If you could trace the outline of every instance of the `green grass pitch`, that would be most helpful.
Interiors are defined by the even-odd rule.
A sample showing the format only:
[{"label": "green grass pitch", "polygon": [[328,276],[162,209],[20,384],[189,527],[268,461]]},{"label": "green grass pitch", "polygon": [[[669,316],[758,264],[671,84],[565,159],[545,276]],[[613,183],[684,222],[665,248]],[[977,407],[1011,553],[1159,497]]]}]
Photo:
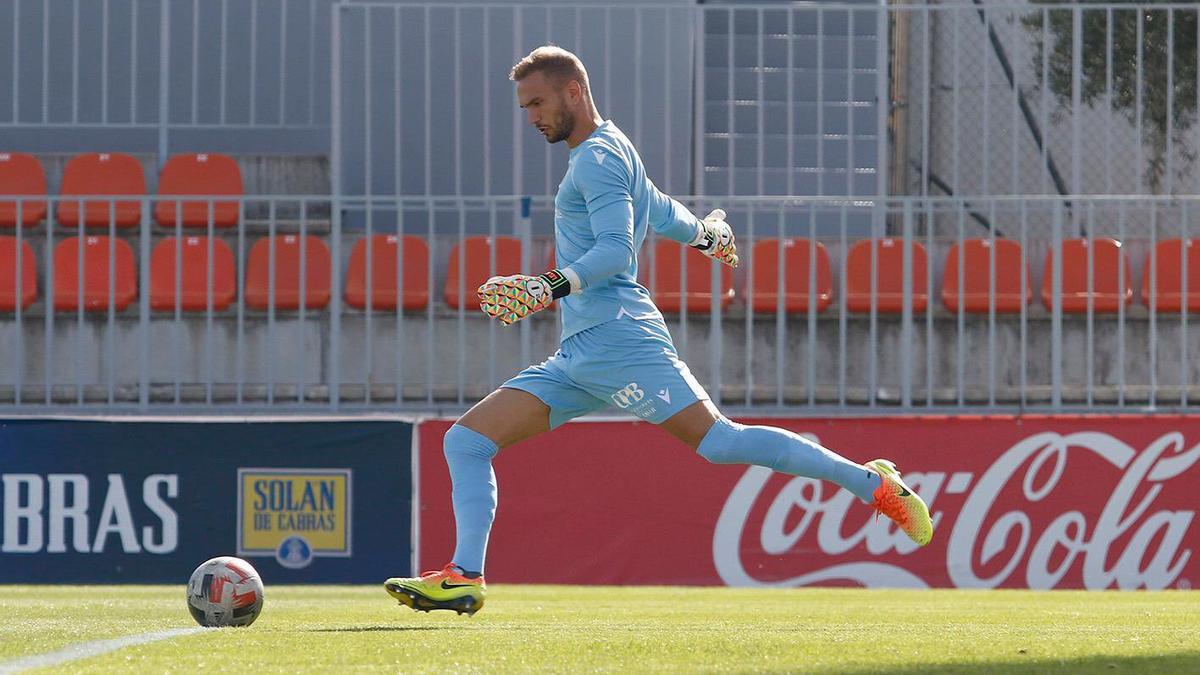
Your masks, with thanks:
[{"label": "green grass pitch", "polygon": [[[378,586],[267,587],[264,613],[247,629],[217,629],[123,649],[57,666],[63,672],[495,672],[599,672],[1030,673],[1200,673],[1200,594],[1182,591],[1152,592],[897,591],[849,589],[771,589],[525,586],[497,584],[490,588],[486,608],[472,618],[447,612],[417,613],[398,605]],[[56,651],[77,643],[192,626],[180,586],[0,586],[0,672],[14,659]]]}]

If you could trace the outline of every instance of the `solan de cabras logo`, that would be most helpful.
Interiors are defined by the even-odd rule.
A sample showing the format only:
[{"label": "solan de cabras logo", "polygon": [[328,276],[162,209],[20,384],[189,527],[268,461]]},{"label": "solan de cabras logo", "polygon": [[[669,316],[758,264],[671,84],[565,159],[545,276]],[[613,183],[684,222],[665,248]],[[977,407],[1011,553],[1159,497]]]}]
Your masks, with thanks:
[{"label": "solan de cabras logo", "polygon": [[347,557],[351,555],[351,520],[352,478],[350,469],[314,469],[238,468],[238,556],[274,556],[279,564],[287,568],[296,569],[308,566],[316,556]]}]

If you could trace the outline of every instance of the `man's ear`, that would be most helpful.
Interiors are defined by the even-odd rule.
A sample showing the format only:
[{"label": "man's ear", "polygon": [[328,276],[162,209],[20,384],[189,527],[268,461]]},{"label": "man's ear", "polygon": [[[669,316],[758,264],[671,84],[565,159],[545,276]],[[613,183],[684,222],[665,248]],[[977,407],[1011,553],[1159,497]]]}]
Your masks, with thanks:
[{"label": "man's ear", "polygon": [[568,83],[568,93],[571,97],[573,101],[578,101],[582,99],[583,93],[580,83],[576,80],[570,80]]}]

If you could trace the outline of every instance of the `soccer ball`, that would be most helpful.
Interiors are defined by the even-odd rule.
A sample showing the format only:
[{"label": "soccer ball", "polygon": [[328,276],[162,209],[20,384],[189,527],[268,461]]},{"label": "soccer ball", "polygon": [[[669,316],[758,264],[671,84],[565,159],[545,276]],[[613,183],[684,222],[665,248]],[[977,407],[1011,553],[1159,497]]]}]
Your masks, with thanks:
[{"label": "soccer ball", "polygon": [[188,609],[196,622],[205,627],[248,626],[254,622],[262,610],[264,598],[263,584],[256,570],[245,560],[229,556],[222,556],[208,560],[197,567],[190,577],[187,588]]}]

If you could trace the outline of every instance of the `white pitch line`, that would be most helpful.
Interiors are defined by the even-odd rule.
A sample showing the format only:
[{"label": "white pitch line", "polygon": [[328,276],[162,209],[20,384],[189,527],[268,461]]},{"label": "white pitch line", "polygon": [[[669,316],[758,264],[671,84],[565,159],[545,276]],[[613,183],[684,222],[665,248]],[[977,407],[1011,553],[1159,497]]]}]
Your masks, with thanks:
[{"label": "white pitch line", "polygon": [[75,660],[94,657],[123,648],[201,632],[210,629],[202,627],[190,627],[140,634],[111,639],[75,644],[54,652],[46,653],[0,663],[0,675],[7,675],[30,669],[55,666]]}]

